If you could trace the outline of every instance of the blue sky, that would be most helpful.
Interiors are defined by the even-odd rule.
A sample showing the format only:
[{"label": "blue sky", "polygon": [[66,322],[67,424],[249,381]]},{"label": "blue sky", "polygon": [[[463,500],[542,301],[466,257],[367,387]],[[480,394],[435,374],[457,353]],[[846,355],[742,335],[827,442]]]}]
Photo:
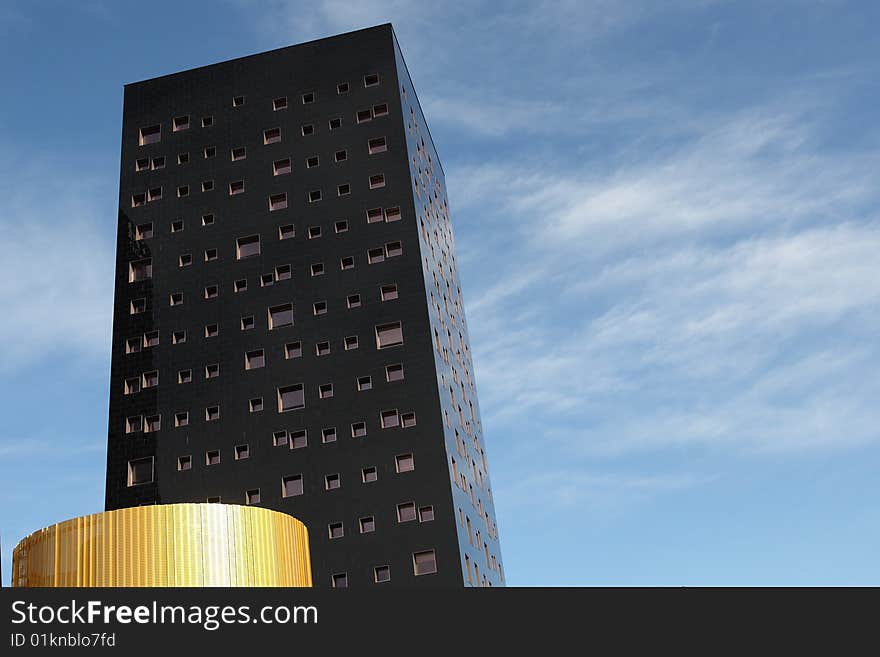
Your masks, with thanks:
[{"label": "blue sky", "polygon": [[505,567],[510,585],[601,585],[880,584],[880,205],[880,43],[876,38],[880,6],[873,2],[795,1],[758,2],[605,0],[491,3],[324,1],[133,2],[6,0],[0,6],[0,57],[5,90],[0,108],[0,221],[5,239],[0,264],[0,521],[6,582],[12,544],[41,525],[102,509],[122,85],[137,80],[388,21],[394,22],[447,175]]}]

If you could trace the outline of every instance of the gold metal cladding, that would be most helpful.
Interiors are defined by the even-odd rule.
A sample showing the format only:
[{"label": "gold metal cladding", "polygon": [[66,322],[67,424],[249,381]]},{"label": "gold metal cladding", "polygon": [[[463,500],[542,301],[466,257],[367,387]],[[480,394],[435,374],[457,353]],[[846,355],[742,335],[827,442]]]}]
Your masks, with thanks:
[{"label": "gold metal cladding", "polygon": [[311,587],[311,573],[307,529],[300,521],[286,514],[259,507],[218,504],[173,504],[134,507],[74,518],[37,531],[22,540],[13,551],[12,585],[20,587],[157,587],[220,586]]}]

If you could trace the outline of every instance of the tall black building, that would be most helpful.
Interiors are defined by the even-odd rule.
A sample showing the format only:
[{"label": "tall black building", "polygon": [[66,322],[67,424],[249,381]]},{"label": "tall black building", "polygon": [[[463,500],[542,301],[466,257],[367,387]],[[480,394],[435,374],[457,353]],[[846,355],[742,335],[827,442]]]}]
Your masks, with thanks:
[{"label": "tall black building", "polygon": [[106,509],[145,504],[202,501],[262,505],[294,515],[309,527],[315,586],[362,586],[377,583],[406,586],[501,585],[504,578],[442,168],[391,26],[385,25],[127,85],[124,99],[106,491]]}]

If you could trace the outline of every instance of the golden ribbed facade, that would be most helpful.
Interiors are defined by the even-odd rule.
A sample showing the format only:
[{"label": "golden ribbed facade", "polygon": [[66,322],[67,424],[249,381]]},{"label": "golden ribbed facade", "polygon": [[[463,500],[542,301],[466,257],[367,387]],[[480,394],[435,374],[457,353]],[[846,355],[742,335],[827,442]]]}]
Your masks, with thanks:
[{"label": "golden ribbed facade", "polygon": [[12,586],[39,587],[136,587],[211,586],[244,587],[254,586],[311,587],[311,572],[307,529],[300,521],[286,514],[259,507],[218,504],[173,504],[134,507],[79,517],[49,526],[26,537],[13,550]]}]

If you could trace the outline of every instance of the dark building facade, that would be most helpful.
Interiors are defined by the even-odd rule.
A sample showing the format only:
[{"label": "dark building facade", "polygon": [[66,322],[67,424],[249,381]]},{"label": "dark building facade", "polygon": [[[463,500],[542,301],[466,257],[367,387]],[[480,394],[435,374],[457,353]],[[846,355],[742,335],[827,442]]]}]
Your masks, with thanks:
[{"label": "dark building facade", "polygon": [[107,510],[144,504],[207,501],[261,505],[293,515],[307,524],[315,586],[498,586],[504,578],[442,168],[391,26],[384,25],[128,85],[124,100],[106,491]]}]

